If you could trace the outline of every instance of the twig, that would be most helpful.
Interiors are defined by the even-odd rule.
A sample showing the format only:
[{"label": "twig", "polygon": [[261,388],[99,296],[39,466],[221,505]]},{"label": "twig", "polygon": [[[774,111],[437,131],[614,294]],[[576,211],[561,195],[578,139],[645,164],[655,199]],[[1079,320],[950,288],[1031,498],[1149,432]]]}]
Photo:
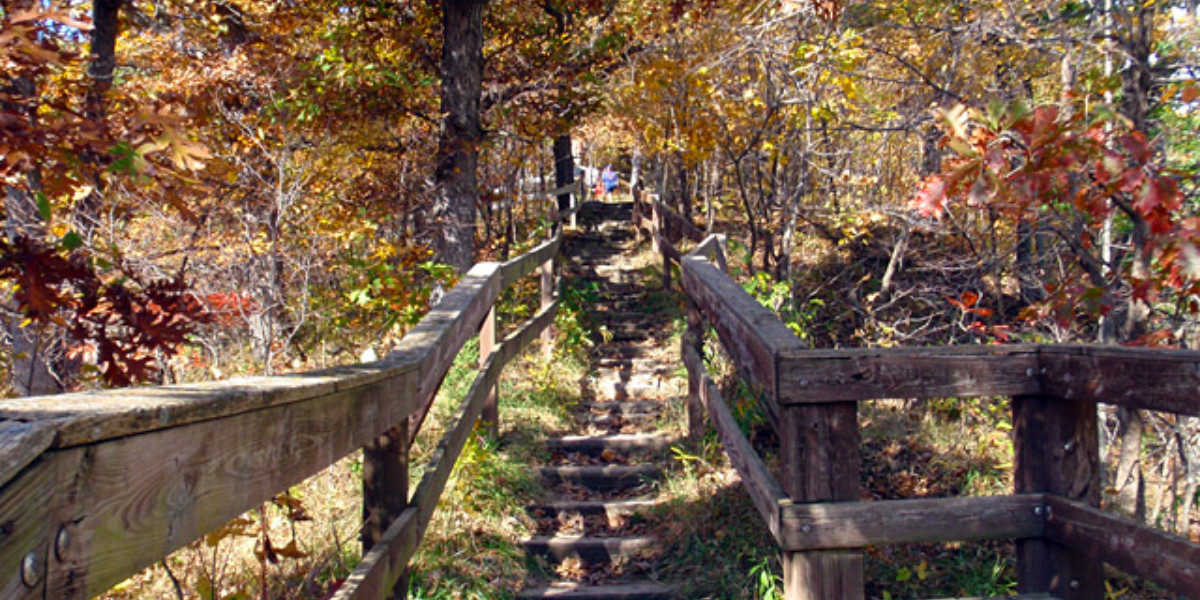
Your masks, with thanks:
[{"label": "twig", "polygon": [[178,600],[186,600],[182,591],[181,583],[172,571],[165,557],[160,562],[160,563],[172,583],[174,589]]}]

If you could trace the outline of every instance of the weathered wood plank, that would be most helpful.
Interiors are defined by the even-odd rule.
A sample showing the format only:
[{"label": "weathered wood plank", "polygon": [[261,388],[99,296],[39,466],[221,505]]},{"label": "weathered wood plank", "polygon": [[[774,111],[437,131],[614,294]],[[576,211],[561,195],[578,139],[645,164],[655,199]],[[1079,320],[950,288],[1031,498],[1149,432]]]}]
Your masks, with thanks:
[{"label": "weathered wood plank", "polygon": [[582,190],[582,180],[575,181],[576,182],[555,188],[545,193],[545,196],[554,197],[567,194],[578,193]]},{"label": "weathered wood plank", "polygon": [[421,321],[417,326],[406,334],[396,349],[387,356],[387,360],[406,362],[414,360],[419,361],[420,376],[417,391],[420,409],[410,423],[410,432],[418,431],[442,381],[464,344],[476,335],[483,320],[494,304],[501,290],[498,263],[479,263],[472,268]]},{"label": "weathered wood plank", "polygon": [[694,242],[700,242],[706,237],[702,231],[674,210],[659,201],[653,201],[652,208],[660,215],[663,232],[670,241],[681,239],[687,239]]},{"label": "weathered wood plank", "polygon": [[702,402],[719,435],[726,453],[736,468],[747,492],[750,496],[761,517],[776,540],[780,540],[780,505],[790,501],[740,429],[722,397],[715,383],[707,373],[701,357],[691,345],[684,344],[682,351],[684,363],[690,373],[698,377],[698,391]]},{"label": "weathered wood plank", "polygon": [[[394,378],[305,402],[295,402],[214,420],[203,421],[63,450],[48,452],[0,492],[0,520],[17,519],[18,531],[0,547],[0,565],[16,564],[26,553],[48,547],[59,526],[70,525],[70,549],[61,560],[50,560],[46,596],[66,600],[91,598],[146,566],[370,442],[413,412],[416,372],[410,371]],[[31,500],[27,479],[50,486],[50,492]],[[30,510],[45,523],[30,526]],[[42,481],[43,473],[62,474]],[[42,527],[37,535],[30,535],[30,528]]]},{"label": "weathered wood plank", "polygon": [[[409,468],[409,446],[408,419],[401,419],[397,425],[363,448],[362,477],[363,489],[363,512],[362,545],[364,556],[376,545],[383,542],[390,527],[408,506]],[[392,598],[404,598],[408,589],[403,577],[393,587]]]},{"label": "weathered wood plank", "polygon": [[777,414],[777,399],[781,396],[778,357],[798,352],[804,345],[770,310],[762,306],[739,286],[701,257],[686,257],[682,263],[684,290],[716,330],[725,348],[743,374],[749,377],[751,383],[766,393],[768,410]]},{"label": "weathered wood plank", "polygon": [[518,257],[503,263],[500,268],[501,289],[505,289],[557,255],[561,244],[562,235],[560,231],[550,240],[546,241]]},{"label": "weathered wood plank", "polygon": [[[42,600],[46,598],[46,566],[53,557],[52,543],[57,533],[58,521],[48,517],[48,506],[55,501],[55,490],[62,476],[63,469],[74,467],[65,461],[55,460],[46,455],[35,458],[29,465],[0,487],[0,600]],[[33,568],[27,584],[23,579],[23,560],[31,556]]]},{"label": "weathered wood plank", "polygon": [[1042,347],[1042,377],[1043,393],[1055,397],[1093,401],[1200,417],[1200,352],[1192,351],[1104,346],[1063,346]]},{"label": "weathered wood plank", "polygon": [[418,540],[422,537],[453,468],[483,410],[488,390],[494,388],[504,367],[534,340],[538,337],[540,331],[551,323],[557,313],[559,303],[555,302],[525,322],[520,329],[508,335],[503,342],[480,367],[479,373],[459,406],[450,429],[439,442],[426,469],[425,475],[414,492],[411,503],[418,507]]},{"label": "weathered wood plank", "polygon": [[393,379],[418,368],[414,356],[402,356],[379,362],[342,367],[285,376],[241,378],[217,382],[145,388],[132,388],[0,401],[0,418],[27,422],[56,420],[57,440],[53,447],[64,448],[240,414],[293,403],[304,402]]},{"label": "weathered wood plank", "polygon": [[954,346],[950,347],[831,350],[784,350],[780,356],[780,401],[784,404],[900,398],[971,397],[1038,393],[1040,389],[1038,347],[1014,346]]},{"label": "weathered wood plank", "polygon": [[659,244],[659,248],[664,257],[677,264],[682,263],[683,255],[667,238],[660,233],[656,232],[654,235]]},{"label": "weathered wood plank", "polygon": [[969,498],[941,498],[807,504],[789,504],[781,507],[781,547],[785,550],[846,549],[877,545],[939,541],[955,541],[1041,537],[1044,527],[1043,512],[1044,496],[1039,494]]},{"label": "weathered wood plank", "polygon": [[[496,309],[494,306],[488,313],[479,333],[479,368],[484,368],[488,360],[495,351],[497,330],[496,315]],[[498,389],[494,384],[487,392],[481,415],[481,419],[486,422],[489,435],[494,439],[499,436],[499,422]]]},{"label": "weathered wood plank", "polygon": [[520,328],[506,336],[495,353],[502,364],[506,364],[521,353],[544,331],[552,326],[557,315],[560,304],[560,300],[556,300],[541,309],[535,315],[524,322]]},{"label": "weathered wood plank", "polygon": [[1046,537],[1062,545],[1080,552],[1097,561],[1103,561],[1131,574],[1145,579],[1174,592],[1192,598],[1200,597],[1200,545],[1144,525],[1059,496],[1047,496],[1046,501],[1050,510],[1046,525]]},{"label": "weathered wood plank", "polygon": [[358,566],[334,595],[331,600],[383,600],[389,597],[395,585],[406,573],[408,564],[419,544],[418,531],[418,512],[415,507],[409,507],[395,520],[381,539],[362,559]]},{"label": "weathered wood plank", "polygon": [[[778,430],[780,438],[780,458],[782,465],[781,485],[793,502],[853,501],[858,499],[860,462],[859,447],[860,434],[857,421],[857,403],[827,403],[823,404],[798,404],[782,406]],[[863,600],[863,566],[861,552],[846,550],[784,552],[785,596],[786,600]]]},{"label": "weathered wood plank", "polygon": [[504,365],[498,351],[485,363],[459,407],[448,432],[442,437],[429,462],[424,475],[413,494],[412,503],[418,510],[418,520],[417,539],[422,538],[456,462],[469,438],[482,411],[488,390],[494,386]]},{"label": "weathered wood plank", "polygon": [[58,424],[53,421],[47,421],[28,423],[17,421],[0,421],[0,487],[31,463],[54,443]]},{"label": "weathered wood plank", "polygon": [[[1098,440],[1097,411],[1093,403],[1032,395],[1013,396],[1014,487],[1017,494],[1038,493],[1061,496],[1099,506],[1101,485]],[[1102,565],[1086,557],[1079,549],[1042,538],[1016,540],[1018,591],[1024,593],[1047,593],[1066,600],[1099,600],[1104,594]]]},{"label": "weathered wood plank", "polygon": [[718,269],[724,273],[728,273],[727,259],[724,248],[725,246],[725,236],[720,234],[715,234],[707,237],[688,254],[690,256],[702,256],[716,263]]},{"label": "weathered wood plank", "polygon": [[[554,301],[555,287],[553,261],[548,260],[540,266],[540,289],[539,306],[543,309],[547,307]],[[543,358],[549,360],[552,356],[555,337],[553,323],[542,330],[541,341]]]}]

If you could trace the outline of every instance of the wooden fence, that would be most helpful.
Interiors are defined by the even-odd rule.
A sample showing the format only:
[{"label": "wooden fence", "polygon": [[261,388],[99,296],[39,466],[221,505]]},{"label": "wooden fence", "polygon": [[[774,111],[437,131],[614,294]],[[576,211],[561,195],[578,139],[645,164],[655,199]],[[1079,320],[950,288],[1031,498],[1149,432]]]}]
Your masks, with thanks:
[{"label": "wooden fence", "polygon": [[[1018,588],[1022,594],[1043,594],[1069,600],[1104,599],[1103,562],[1189,598],[1200,599],[1200,545],[1098,509],[1101,489],[1096,402],[1200,417],[1200,352],[1111,347],[1010,345],[895,349],[811,350],[724,273],[725,258],[720,237],[704,237],[659,201],[639,202],[638,208],[664,258],[665,278],[677,264],[690,308],[681,354],[689,375],[689,423],[698,432],[706,411],[756,508],[782,551],[786,599],[838,600],[863,598],[862,548],[886,544],[993,539],[1016,539]],[[860,502],[858,402],[890,398],[966,398],[985,396],[1011,396],[1015,467],[1015,493],[1006,496]],[[780,473],[775,477],[742,434],[703,363],[700,344],[710,324],[741,375],[757,391],[779,439]],[[698,245],[686,255],[673,245],[687,241]]]},{"label": "wooden fence", "polygon": [[[247,378],[203,384],[113,390],[0,402],[0,600],[89,599],[360,448],[364,449],[364,557],[335,598],[341,600],[404,597],[405,570],[423,535],[456,460],[480,416],[494,429],[498,421],[495,388],[502,369],[540,334],[546,335],[558,311],[552,268],[563,238],[559,226],[551,239],[512,261],[476,264],[384,360],[287,376]],[[479,334],[481,369],[415,490],[409,495],[408,450],[450,366],[466,341]],[[495,303],[502,290],[535,270],[541,270],[541,310],[502,340],[496,341]],[[586,193],[578,183],[551,191],[549,195]],[[553,219],[573,219],[578,203],[572,207]]]}]

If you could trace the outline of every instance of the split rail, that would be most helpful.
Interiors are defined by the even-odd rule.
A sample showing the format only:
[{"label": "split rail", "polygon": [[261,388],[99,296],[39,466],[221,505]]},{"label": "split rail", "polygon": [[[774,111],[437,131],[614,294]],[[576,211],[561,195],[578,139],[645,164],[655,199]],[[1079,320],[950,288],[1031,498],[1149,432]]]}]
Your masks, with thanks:
[{"label": "split rail", "polygon": [[[113,390],[0,402],[0,600],[84,600],[97,596],[123,580],[361,448],[363,452],[364,518],[362,561],[334,598],[356,600],[406,597],[406,569],[425,532],[456,461],[480,418],[495,432],[499,419],[495,389],[502,370],[540,335],[549,350],[550,330],[559,306],[553,269],[562,241],[562,227],[556,226],[550,239],[521,256],[503,263],[477,263],[382,361],[284,376],[247,378],[210,383]],[[414,491],[409,489],[409,447],[432,404],[444,377],[466,342],[479,335],[480,370]],[[500,341],[496,338],[496,301],[503,290],[536,270],[541,274],[541,310]],[[586,187],[578,183],[551,191],[548,196],[572,195],[568,210],[550,209],[555,224],[574,217]]]},{"label": "split rail", "polygon": [[[773,313],[760,305],[725,274],[724,242],[717,236],[706,237],[661,202],[639,200],[637,210],[664,259],[664,282],[670,286],[670,271],[678,265],[689,306],[688,329],[680,351],[689,376],[689,429],[700,432],[707,413],[757,510],[781,550],[787,600],[856,600],[864,598],[863,548],[888,544],[1001,539],[1015,539],[1018,590],[1031,598],[1104,599],[1103,563],[1190,598],[1200,599],[1200,545],[1099,509],[1101,465],[1098,448],[1097,402],[1200,417],[1200,352],[1094,346],[1050,345],[961,346],[903,349],[816,350],[807,348]],[[858,403],[880,399],[968,398],[1010,396],[1013,421],[1015,488],[1009,496],[860,501]],[[759,398],[778,437],[779,474],[771,472],[741,431],[704,366],[701,343],[710,328]],[[686,242],[696,244],[686,255],[674,245]]]}]

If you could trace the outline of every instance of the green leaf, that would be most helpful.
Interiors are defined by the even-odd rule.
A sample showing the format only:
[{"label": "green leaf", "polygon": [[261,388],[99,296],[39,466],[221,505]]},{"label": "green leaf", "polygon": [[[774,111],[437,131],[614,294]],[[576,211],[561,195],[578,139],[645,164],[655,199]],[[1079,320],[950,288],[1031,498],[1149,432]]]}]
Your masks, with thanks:
[{"label": "green leaf", "polygon": [[69,251],[75,250],[79,248],[83,245],[83,239],[78,233],[71,231],[64,235],[61,239],[61,244],[63,248]]},{"label": "green leaf", "polygon": [[52,215],[51,212],[51,207],[47,197],[41,192],[35,192],[35,198],[38,210],[38,211],[43,220],[47,221],[51,220]]},{"label": "green leaf", "polygon": [[905,567],[901,567],[896,574],[896,582],[904,582],[910,580],[912,577],[912,573],[909,569]]}]

